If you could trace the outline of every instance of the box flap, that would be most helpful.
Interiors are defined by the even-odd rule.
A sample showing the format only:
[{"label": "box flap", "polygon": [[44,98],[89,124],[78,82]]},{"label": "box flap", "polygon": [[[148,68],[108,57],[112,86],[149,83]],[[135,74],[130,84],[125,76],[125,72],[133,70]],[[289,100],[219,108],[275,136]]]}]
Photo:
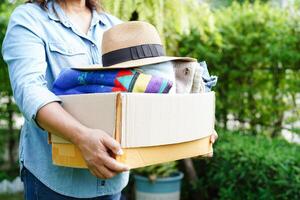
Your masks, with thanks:
[{"label": "box flap", "polygon": [[123,149],[125,155],[117,156],[116,160],[127,165],[132,169],[161,163],[178,160],[186,158],[189,158],[202,155],[206,155],[213,152],[212,144],[210,142],[210,137],[206,137],[201,139],[188,142],[166,145],[156,146],[150,147],[128,148]]},{"label": "box flap", "polygon": [[[196,156],[205,155],[213,152],[212,145],[210,141],[210,137],[206,137],[201,139],[189,142],[167,145],[152,147],[127,148],[123,149],[125,155],[119,156],[118,155],[116,159],[120,162],[129,166],[131,169],[166,162],[187,158]],[[73,144],[55,144],[55,142],[52,146],[52,158],[55,165],[70,167],[81,168],[88,168],[81,154],[79,149]]]},{"label": "box flap", "polygon": [[195,140],[206,137],[212,134],[214,130],[215,114],[215,92],[207,92],[209,93],[185,94],[155,94],[133,93],[122,93],[122,104],[123,108],[122,121],[122,129],[121,144],[123,148],[144,147],[180,143]]}]

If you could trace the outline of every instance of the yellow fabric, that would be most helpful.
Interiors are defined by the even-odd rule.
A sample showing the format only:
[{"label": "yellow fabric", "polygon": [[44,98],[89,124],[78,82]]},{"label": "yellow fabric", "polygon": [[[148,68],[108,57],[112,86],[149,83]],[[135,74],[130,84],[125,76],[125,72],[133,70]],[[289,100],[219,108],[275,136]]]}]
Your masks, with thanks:
[{"label": "yellow fabric", "polygon": [[148,83],[150,82],[151,78],[151,76],[149,75],[144,74],[140,74],[137,79],[132,92],[136,92],[143,93],[146,91]]}]

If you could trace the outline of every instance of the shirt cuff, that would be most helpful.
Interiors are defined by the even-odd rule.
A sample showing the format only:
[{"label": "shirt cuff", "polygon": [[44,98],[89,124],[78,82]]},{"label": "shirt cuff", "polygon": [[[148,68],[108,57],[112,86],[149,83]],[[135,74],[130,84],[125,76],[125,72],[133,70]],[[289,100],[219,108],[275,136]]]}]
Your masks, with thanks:
[{"label": "shirt cuff", "polygon": [[25,108],[25,113],[27,113],[27,116],[25,116],[34,126],[43,130],[45,130],[43,128],[39,126],[36,120],[36,117],[39,110],[44,106],[48,104],[53,102],[57,102],[61,103],[62,102],[60,98],[47,89],[46,89],[42,87],[37,87],[39,88],[35,88],[35,93],[40,95],[33,97],[35,98],[29,98],[26,100],[31,101],[27,103],[31,106],[28,106],[27,111]]}]

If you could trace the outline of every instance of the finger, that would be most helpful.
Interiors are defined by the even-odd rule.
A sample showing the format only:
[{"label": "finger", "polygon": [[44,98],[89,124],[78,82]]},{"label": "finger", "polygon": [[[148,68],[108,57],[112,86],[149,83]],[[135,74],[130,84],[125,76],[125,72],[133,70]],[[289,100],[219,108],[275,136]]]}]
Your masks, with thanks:
[{"label": "finger", "polygon": [[104,163],[106,167],[113,171],[118,172],[128,171],[129,169],[130,168],[126,165],[117,161],[114,159],[108,156],[104,156],[106,157],[103,157],[103,163]]},{"label": "finger", "polygon": [[214,135],[211,135],[210,138],[210,142],[212,143],[216,142],[215,141]]},{"label": "finger", "polygon": [[95,169],[93,170],[98,172],[98,174],[101,174],[101,178],[107,179],[105,178],[111,178],[117,174],[118,173],[109,169],[107,169],[107,168],[103,163],[105,162],[103,158],[104,157],[110,157],[110,155],[106,152],[103,151],[101,155],[103,156],[100,157],[99,155],[98,159],[95,164],[94,167]]},{"label": "finger", "polygon": [[213,134],[210,136],[210,141],[211,143],[215,143],[216,139],[217,141],[218,135],[214,134]]},{"label": "finger", "polygon": [[105,136],[103,139],[103,141],[104,145],[114,153],[117,155],[122,155],[123,153],[123,152],[119,143],[115,140],[109,136]]},{"label": "finger", "polygon": [[209,158],[213,157],[213,152],[203,155],[199,156],[199,158]]},{"label": "finger", "polygon": [[215,136],[215,140],[219,139],[218,138],[218,132],[217,134],[216,130],[214,130],[214,134],[213,135]]},{"label": "finger", "polygon": [[93,167],[89,167],[89,169],[93,176],[94,175],[96,177],[100,178],[104,178],[103,174],[98,170],[96,169],[98,168]]},{"label": "finger", "polygon": [[108,154],[108,152],[104,151],[101,154],[101,158],[99,155],[99,161],[102,161],[96,166],[104,165],[112,171],[116,172],[120,173],[118,172],[128,171],[129,169],[130,168],[126,165],[117,161]]},{"label": "finger", "polygon": [[213,153],[208,153],[210,154],[207,154],[203,157],[208,157],[209,158],[213,157]]},{"label": "finger", "polygon": [[114,177],[117,173],[110,170],[105,166],[101,165],[103,166],[99,166],[97,170],[98,170],[100,174],[102,174],[104,179],[108,179]]},{"label": "finger", "polygon": [[99,172],[97,170],[95,171],[91,171],[91,172],[95,177],[103,179],[105,178],[104,175],[103,175]]}]

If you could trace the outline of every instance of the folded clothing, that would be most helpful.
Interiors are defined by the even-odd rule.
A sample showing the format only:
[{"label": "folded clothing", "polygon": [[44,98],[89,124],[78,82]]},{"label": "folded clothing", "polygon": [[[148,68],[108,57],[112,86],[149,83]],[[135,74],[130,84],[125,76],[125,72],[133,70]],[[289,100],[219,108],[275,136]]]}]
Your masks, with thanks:
[{"label": "folded clothing", "polygon": [[206,63],[204,62],[196,63],[198,62],[186,62],[174,61],[174,68],[176,76],[176,92],[179,93],[198,93],[207,92],[211,91],[211,88],[216,85],[217,81],[217,77],[215,76],[210,76],[207,67]]},{"label": "folded clothing", "polygon": [[143,73],[155,76],[161,77],[168,80],[172,81],[174,83],[172,86],[172,87],[168,93],[174,94],[175,92],[176,94],[176,86],[175,82],[176,82],[175,76],[175,72],[173,67],[173,63],[172,61],[168,61],[166,62],[158,63],[145,66],[143,66],[136,68],[135,69],[140,72]]},{"label": "folded clothing", "polygon": [[72,94],[93,93],[116,92],[118,91],[123,92],[157,93],[168,93],[171,88],[172,88],[173,82],[165,78],[148,74],[142,73],[133,68],[134,69],[115,69],[92,71],[84,71],[72,69],[69,68],[62,71],[59,76],[54,82],[52,90],[56,95],[67,95]]},{"label": "folded clothing", "polygon": [[212,90],[212,87],[216,86],[218,79],[218,77],[213,75],[211,76],[209,73],[207,65],[205,61],[203,61],[199,63],[200,68],[201,66],[202,72],[202,78],[205,84],[205,92],[208,92]]}]

